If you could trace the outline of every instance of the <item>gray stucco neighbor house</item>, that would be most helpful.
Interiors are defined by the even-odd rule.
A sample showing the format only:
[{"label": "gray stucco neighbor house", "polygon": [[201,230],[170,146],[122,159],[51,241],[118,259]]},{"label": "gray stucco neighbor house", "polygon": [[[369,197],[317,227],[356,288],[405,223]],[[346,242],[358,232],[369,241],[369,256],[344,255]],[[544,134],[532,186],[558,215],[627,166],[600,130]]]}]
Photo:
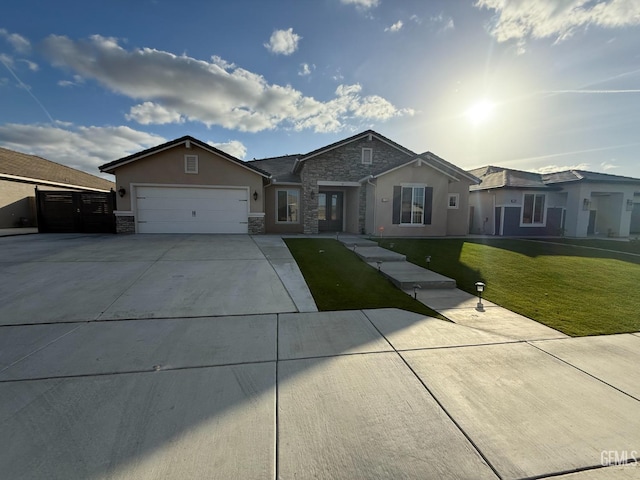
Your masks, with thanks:
[{"label": "gray stucco neighbor house", "polygon": [[307,153],[244,162],[192,137],[187,136],[101,166],[101,171],[115,174],[119,196],[116,214],[119,232],[162,233],[295,233],[341,232],[401,236],[431,236],[464,235],[468,232],[468,202],[469,186],[478,182],[477,178],[430,152],[418,154],[371,130],[361,133]]},{"label": "gray stucco neighbor house", "polygon": [[580,170],[570,170],[546,174],[533,173],[493,166],[487,166],[469,172],[482,181],[470,187],[470,233],[506,236],[549,236],[566,235],[572,237],[602,236],[611,237],[629,237],[634,209],[638,209],[640,186],[640,179]]}]

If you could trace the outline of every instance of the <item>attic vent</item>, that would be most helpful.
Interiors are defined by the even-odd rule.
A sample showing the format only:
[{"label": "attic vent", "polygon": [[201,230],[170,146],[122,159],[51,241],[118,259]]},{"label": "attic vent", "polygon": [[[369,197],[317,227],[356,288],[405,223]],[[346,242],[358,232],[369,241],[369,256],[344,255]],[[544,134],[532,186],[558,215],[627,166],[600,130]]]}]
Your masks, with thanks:
[{"label": "attic vent", "polygon": [[198,156],[196,155],[185,155],[185,173],[190,174],[197,174],[198,172]]},{"label": "attic vent", "polygon": [[362,151],[362,164],[365,165],[371,165],[372,163],[372,155],[373,149],[369,148],[363,148]]}]

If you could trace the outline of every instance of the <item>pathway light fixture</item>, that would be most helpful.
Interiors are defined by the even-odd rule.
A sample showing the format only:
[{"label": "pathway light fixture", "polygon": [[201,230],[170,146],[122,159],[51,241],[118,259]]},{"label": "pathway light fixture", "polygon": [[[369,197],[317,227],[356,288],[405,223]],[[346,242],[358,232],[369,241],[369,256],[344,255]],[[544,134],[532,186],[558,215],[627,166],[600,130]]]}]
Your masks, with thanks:
[{"label": "pathway light fixture", "polygon": [[478,302],[476,308],[476,310],[480,311],[484,311],[484,308],[482,302],[482,291],[483,293],[485,287],[485,283],[481,282],[476,282],[475,284],[477,292],[478,292]]}]

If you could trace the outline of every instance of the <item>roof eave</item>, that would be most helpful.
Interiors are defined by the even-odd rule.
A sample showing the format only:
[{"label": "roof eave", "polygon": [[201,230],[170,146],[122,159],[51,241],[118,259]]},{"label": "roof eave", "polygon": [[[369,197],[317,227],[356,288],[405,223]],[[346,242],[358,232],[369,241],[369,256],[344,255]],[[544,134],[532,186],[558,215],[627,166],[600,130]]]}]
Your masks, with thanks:
[{"label": "roof eave", "polygon": [[271,174],[257,167],[255,167],[225,152],[209,145],[191,136],[185,136],[166,143],[120,159],[100,166],[99,170],[106,173],[115,174],[115,170],[125,165],[150,156],[160,152],[168,150],[182,144],[188,145],[188,149],[191,143],[205,150],[220,156],[242,167],[260,175],[266,178],[271,178]]}]

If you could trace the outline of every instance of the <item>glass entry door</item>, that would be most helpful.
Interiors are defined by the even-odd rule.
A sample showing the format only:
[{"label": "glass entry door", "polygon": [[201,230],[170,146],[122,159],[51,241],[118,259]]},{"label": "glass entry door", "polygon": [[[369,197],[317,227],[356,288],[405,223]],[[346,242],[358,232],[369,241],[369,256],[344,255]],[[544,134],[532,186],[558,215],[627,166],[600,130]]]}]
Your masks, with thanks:
[{"label": "glass entry door", "polygon": [[343,231],[343,192],[337,192],[323,191],[318,193],[318,227],[320,232],[339,232]]}]

